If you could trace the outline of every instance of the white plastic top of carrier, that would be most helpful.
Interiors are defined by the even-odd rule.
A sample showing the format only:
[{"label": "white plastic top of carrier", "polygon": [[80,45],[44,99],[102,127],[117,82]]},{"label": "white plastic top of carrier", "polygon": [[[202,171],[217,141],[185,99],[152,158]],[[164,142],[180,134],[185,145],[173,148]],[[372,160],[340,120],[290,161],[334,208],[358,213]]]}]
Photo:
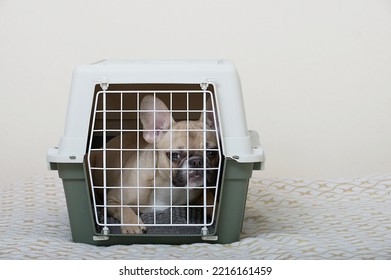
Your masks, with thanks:
[{"label": "white plastic top of carrier", "polygon": [[239,77],[233,63],[227,60],[181,60],[177,61],[159,60],[104,60],[99,62],[87,65],[81,65],[75,68],[73,73],[64,133],[60,140],[58,147],[50,149],[48,153],[48,162],[59,163],[76,163],[83,162],[87,147],[91,113],[93,102],[95,86],[102,84],[197,84],[209,83],[214,85],[216,103],[219,116],[220,136],[224,156],[234,159],[239,162],[264,162],[263,151],[259,144],[258,134],[254,131],[248,131],[246,120]]}]

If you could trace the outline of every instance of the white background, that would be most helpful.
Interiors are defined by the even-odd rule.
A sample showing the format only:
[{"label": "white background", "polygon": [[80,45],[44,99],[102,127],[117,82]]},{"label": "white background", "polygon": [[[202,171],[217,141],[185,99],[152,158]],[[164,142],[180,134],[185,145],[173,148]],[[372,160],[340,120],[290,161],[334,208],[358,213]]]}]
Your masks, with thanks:
[{"label": "white background", "polygon": [[63,132],[72,70],[76,65],[95,62],[104,59],[230,59],[235,63],[241,77],[248,127],[258,131],[267,156],[266,170],[255,176],[323,178],[357,176],[390,172],[391,162],[391,0],[331,0],[325,1],[303,0],[208,0],[97,0],[69,1],[41,0],[30,1],[0,0],[0,185],[5,185],[30,176],[47,174],[46,153],[48,148],[56,146]]},{"label": "white background", "polygon": [[[173,280],[186,278],[199,280],[208,279],[254,279],[283,280],[292,278],[306,280],[316,279],[320,280],[339,279],[369,279],[386,280],[390,279],[391,273],[389,261],[383,260],[370,261],[366,260],[298,260],[292,261],[248,260],[175,260],[175,263],[171,260],[101,260],[97,261],[85,260],[58,261],[54,260],[25,260],[21,261],[0,261],[0,267],[3,275],[7,275],[7,279],[33,278],[67,280],[77,277],[77,279],[140,279],[168,279]],[[172,276],[168,275],[164,276],[156,275],[154,270],[160,268],[172,271],[175,267],[179,273],[183,273],[187,270],[202,269],[203,274],[188,276],[180,275]],[[244,271],[244,269],[255,271],[258,266],[260,272],[263,267],[272,267],[271,275],[232,275],[236,271]],[[119,270],[125,268],[140,271],[137,275],[120,275]],[[227,268],[229,275],[213,275],[216,271],[214,267],[221,268]],[[145,275],[147,268],[150,275]],[[219,274],[219,268],[216,273]]]}]

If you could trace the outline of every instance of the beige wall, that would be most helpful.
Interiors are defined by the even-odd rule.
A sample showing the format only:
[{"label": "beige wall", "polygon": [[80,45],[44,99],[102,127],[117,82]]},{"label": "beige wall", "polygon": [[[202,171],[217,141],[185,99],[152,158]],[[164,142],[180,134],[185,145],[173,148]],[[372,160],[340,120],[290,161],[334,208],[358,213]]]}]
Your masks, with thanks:
[{"label": "beige wall", "polygon": [[331,0],[327,1],[291,0],[268,1],[258,0],[208,1],[204,0],[84,1],[66,1],[38,0],[34,1],[0,0],[0,119],[1,127],[0,186],[30,176],[48,174],[45,157],[48,148],[56,145],[63,132],[71,73],[74,65],[94,62],[105,58],[146,59],[180,59],[227,58],[235,62],[241,77],[249,128],[259,131],[267,157],[266,170],[256,176],[291,177],[314,177],[318,178],[354,176],[388,172],[391,168],[391,2],[386,0]]}]

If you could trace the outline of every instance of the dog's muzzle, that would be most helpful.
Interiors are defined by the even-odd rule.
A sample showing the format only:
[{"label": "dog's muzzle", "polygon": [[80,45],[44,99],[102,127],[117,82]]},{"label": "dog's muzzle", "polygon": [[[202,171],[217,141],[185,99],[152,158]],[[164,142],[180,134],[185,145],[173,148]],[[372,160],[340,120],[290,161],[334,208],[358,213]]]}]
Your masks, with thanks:
[{"label": "dog's muzzle", "polygon": [[[172,182],[175,187],[184,187],[187,185],[191,187],[199,187],[204,185],[204,175],[206,172],[207,184],[208,185],[215,183],[216,179],[216,170],[209,170],[211,167],[210,162],[207,157],[205,161],[203,156],[197,155],[193,155],[188,160],[184,159],[178,166],[179,169],[175,170],[177,172],[173,172],[173,177]],[[204,169],[204,161],[206,164]]]}]

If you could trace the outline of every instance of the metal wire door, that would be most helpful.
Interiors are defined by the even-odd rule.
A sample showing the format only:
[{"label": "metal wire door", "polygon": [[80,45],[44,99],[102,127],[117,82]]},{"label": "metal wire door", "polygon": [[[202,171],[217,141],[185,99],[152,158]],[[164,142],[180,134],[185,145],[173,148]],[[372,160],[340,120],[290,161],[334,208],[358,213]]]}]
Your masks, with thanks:
[{"label": "metal wire door", "polygon": [[[111,90],[106,89],[96,92],[87,153],[87,161],[96,223],[107,233],[109,227],[137,226],[156,227],[201,227],[204,235],[208,226],[214,225],[222,158],[219,130],[219,123],[215,95],[208,85],[196,90]],[[131,223],[125,221],[127,208],[131,209],[140,219]],[[115,219],[109,215],[115,209],[120,215]],[[109,202],[114,193],[117,198],[115,203]],[[163,128],[160,122],[164,122]]]}]

